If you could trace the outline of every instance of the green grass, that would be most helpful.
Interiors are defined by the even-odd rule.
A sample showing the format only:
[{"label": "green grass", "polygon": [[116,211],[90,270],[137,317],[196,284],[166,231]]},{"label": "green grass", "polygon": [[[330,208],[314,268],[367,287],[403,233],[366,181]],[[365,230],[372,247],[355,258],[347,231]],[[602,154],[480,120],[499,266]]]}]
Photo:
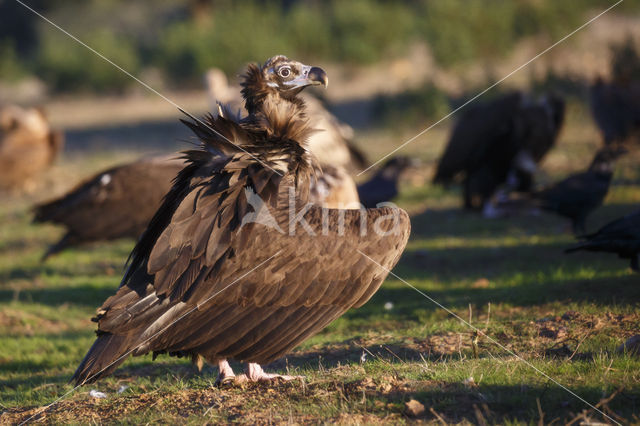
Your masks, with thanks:
[{"label": "green grass", "polygon": [[[405,411],[405,403],[414,398],[426,407],[422,420],[498,424],[548,422],[567,422],[579,415],[598,422],[604,418],[530,366],[536,367],[592,404],[614,395],[599,407],[622,422],[638,423],[640,406],[640,359],[632,354],[618,353],[615,349],[630,336],[640,333],[640,276],[630,272],[627,262],[605,254],[563,255],[562,249],[574,242],[563,219],[544,214],[515,216],[498,220],[487,220],[459,210],[459,189],[444,190],[427,184],[412,185],[408,179],[397,202],[412,213],[412,235],[406,251],[394,272],[499,343],[503,349],[481,335],[474,350],[474,331],[392,276],[363,308],[352,310],[269,369],[306,375],[305,383],[236,386],[220,389],[213,387],[216,369],[207,365],[200,374],[186,361],[162,356],[153,363],[150,356],[129,359],[112,377],[74,391],[37,418],[53,423],[180,423],[195,424],[222,422],[262,423],[287,422],[402,423],[412,421]],[[30,224],[30,198],[5,198],[0,206],[0,406],[0,423],[19,423],[73,388],[67,382],[93,340],[95,324],[88,321],[98,306],[118,286],[124,261],[134,242],[125,240],[65,252],[42,265],[38,260],[46,246],[61,236],[60,228]],[[574,120],[545,164],[549,181],[586,165],[595,142],[593,131]],[[614,185],[605,205],[589,219],[590,230],[633,209],[640,203],[640,188],[627,184]],[[58,169],[83,175],[131,155],[110,156],[68,157]],[[426,177],[445,139],[445,130],[440,128],[408,148],[425,159]],[[640,179],[636,154],[620,162],[615,179],[627,181]],[[398,142],[380,131],[367,138],[373,156]],[[89,397],[92,388],[107,393],[106,400]]]}]

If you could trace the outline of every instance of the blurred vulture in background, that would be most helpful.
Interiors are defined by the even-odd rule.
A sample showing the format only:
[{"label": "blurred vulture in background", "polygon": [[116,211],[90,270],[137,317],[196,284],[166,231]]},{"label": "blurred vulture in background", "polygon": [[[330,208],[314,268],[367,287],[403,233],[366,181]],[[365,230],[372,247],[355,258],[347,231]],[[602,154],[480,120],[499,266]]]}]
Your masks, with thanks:
[{"label": "blurred vulture in background", "polygon": [[546,96],[536,103],[522,92],[512,92],[485,103],[471,104],[463,113],[455,125],[448,144],[438,164],[433,182],[448,185],[458,178],[463,179],[464,207],[470,209],[481,210],[502,185],[508,184],[508,190],[529,191],[533,188],[533,176],[540,162],[555,143],[564,120],[565,102],[560,98],[553,95]]},{"label": "blurred vulture in background", "polygon": [[[325,108],[320,100],[314,96],[302,93],[299,97],[304,100],[312,128],[319,130],[309,136],[308,148],[314,155],[321,166],[330,165],[337,168],[342,167],[349,172],[360,171],[368,166],[365,155],[353,144],[354,131],[350,126],[341,122]],[[204,75],[212,110],[217,110],[216,104],[220,103],[229,107],[231,111],[243,111],[243,100],[240,94],[240,86],[229,85],[226,75],[221,70],[213,68]]]},{"label": "blurred vulture in background", "polygon": [[590,106],[595,121],[600,129],[606,144],[617,143],[622,143],[633,140],[640,142],[640,59],[633,38],[629,36],[623,43],[611,45],[611,58],[610,81],[606,82],[602,77],[598,77],[590,90]]},{"label": "blurred vulture in background", "polygon": [[624,148],[619,146],[606,146],[598,151],[587,171],[573,175],[546,189],[533,193],[532,197],[536,205],[543,209],[566,217],[571,220],[574,233],[580,235],[586,233],[586,219],[594,210],[601,206],[608,192],[615,166],[615,160],[628,151]]},{"label": "blurred vulture in background", "polygon": [[629,259],[631,269],[636,272],[640,272],[640,264],[639,260],[640,252],[640,210],[613,221],[601,228],[597,232],[579,237],[582,241],[575,246],[564,251],[570,253],[583,250],[587,251],[606,252],[616,253],[620,258]]},{"label": "blurred vulture in background", "polygon": [[590,90],[590,101],[591,109],[594,119],[602,134],[606,144],[617,143],[623,143],[630,140],[640,141],[640,81],[624,83],[614,82],[606,83],[599,77]]},{"label": "blurred vulture in background", "polygon": [[398,156],[387,161],[374,175],[371,179],[364,183],[358,185],[357,190],[360,201],[365,208],[374,208],[380,203],[392,200],[398,195],[398,181],[403,172],[407,169],[418,165],[420,161],[404,156]]},{"label": "blurred vulture in background", "polygon": [[146,228],[165,195],[171,187],[172,180],[185,165],[183,160],[166,157],[151,157],[105,170],[86,180],[62,197],[35,207],[35,222],[49,222],[65,226],[67,231],[60,241],[50,247],[42,260],[67,248],[93,242],[128,237],[137,239]]},{"label": "blurred vulture in background", "polygon": [[52,130],[42,109],[34,108],[25,109],[15,106],[8,106],[0,109],[0,190],[29,191],[35,188],[38,176],[51,165],[63,148],[64,140],[62,133]]}]

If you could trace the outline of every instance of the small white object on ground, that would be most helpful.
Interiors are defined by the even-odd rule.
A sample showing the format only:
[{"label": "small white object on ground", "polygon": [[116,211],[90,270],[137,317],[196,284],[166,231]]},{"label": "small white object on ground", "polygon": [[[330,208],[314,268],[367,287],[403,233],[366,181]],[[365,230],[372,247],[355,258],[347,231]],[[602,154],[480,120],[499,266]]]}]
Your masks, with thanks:
[{"label": "small white object on ground", "polygon": [[384,309],[386,310],[390,310],[393,309],[394,306],[392,302],[386,302],[384,305]]},{"label": "small white object on ground", "polygon": [[107,394],[103,393],[94,389],[89,392],[89,395],[94,398],[103,399],[107,398]]},{"label": "small white object on ground", "polygon": [[120,386],[117,392],[119,394],[123,393],[124,392],[128,389],[129,389],[129,386],[125,385],[121,385],[123,386]]}]

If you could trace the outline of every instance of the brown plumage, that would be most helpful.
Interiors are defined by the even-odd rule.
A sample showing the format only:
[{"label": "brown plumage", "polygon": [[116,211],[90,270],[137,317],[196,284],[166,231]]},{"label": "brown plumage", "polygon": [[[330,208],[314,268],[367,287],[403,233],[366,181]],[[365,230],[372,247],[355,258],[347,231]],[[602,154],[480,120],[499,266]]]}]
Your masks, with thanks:
[{"label": "brown plumage", "polygon": [[[105,170],[87,179],[63,196],[34,207],[34,222],[41,223],[48,222],[64,226],[67,231],[60,240],[48,248],[42,260],[69,248],[91,243],[126,238],[138,239],[145,229],[167,193],[171,188],[173,179],[186,164],[184,160],[173,156],[162,156],[146,158]],[[329,208],[360,208],[355,181],[343,168],[325,165],[315,180],[311,181],[310,202]]]},{"label": "brown plumage", "polygon": [[50,166],[62,149],[64,142],[62,133],[52,130],[42,110],[35,108],[23,109],[16,106],[8,106],[0,109],[0,190],[31,190],[35,185],[35,179]]},{"label": "brown plumage", "polygon": [[185,165],[184,160],[167,157],[151,157],[105,170],[84,181],[62,197],[35,207],[34,222],[49,222],[65,226],[67,231],[60,241],[50,247],[42,259],[44,259],[67,248],[97,241],[112,240],[125,237],[138,238],[146,228],[161,203],[164,196],[171,188],[173,179]]},{"label": "brown plumage", "polygon": [[[406,212],[397,209],[327,210],[306,203],[309,199],[309,186],[317,166],[303,144],[312,131],[304,114],[304,104],[296,95],[308,84],[326,84],[326,73],[277,55],[260,67],[251,64],[244,78],[243,91],[249,115],[239,122],[221,116],[205,118],[206,123],[185,121],[202,142],[202,148],[185,152],[188,164],[179,174],[174,185],[130,256],[131,261],[119,290],[97,311],[98,338],[73,377],[78,385],[91,382],[110,373],[129,355],[166,352],[204,358],[211,362],[231,358],[252,363],[265,363],[277,359],[351,308],[363,305],[378,288],[401,254],[408,239],[410,224]],[[248,217],[257,217],[255,201],[258,197],[265,204],[257,211],[270,213],[270,226],[264,219],[245,222]],[[296,212],[305,219],[312,234],[289,220]],[[289,211],[289,194],[295,194],[295,211]],[[383,268],[365,257],[359,251],[381,264]]]},{"label": "brown plumage", "polygon": [[[353,144],[354,134],[352,127],[339,121],[334,115],[329,112],[318,98],[309,94],[301,93],[300,97],[304,100],[311,127],[319,130],[311,135],[307,143],[308,149],[312,152],[324,170],[325,166],[343,168],[350,172],[362,170],[368,166],[365,155]],[[219,102],[228,106],[230,111],[237,113],[243,109],[244,100],[240,93],[240,88],[234,85],[230,85],[225,74],[221,70],[212,68],[205,75],[205,82],[210,100],[213,107]]]}]

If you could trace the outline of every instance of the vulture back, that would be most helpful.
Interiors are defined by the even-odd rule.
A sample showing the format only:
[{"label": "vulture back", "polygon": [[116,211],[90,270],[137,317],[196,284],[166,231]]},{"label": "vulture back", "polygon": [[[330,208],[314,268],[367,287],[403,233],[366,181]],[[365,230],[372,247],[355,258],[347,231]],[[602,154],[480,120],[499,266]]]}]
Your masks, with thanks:
[{"label": "vulture back", "polygon": [[439,161],[434,179],[434,183],[449,184],[460,173],[481,167],[484,163],[487,156],[500,154],[493,149],[495,142],[509,137],[511,130],[513,115],[522,101],[523,95],[519,92],[513,92],[488,102],[469,105],[454,125],[450,139],[444,152]]},{"label": "vulture back", "polygon": [[61,198],[34,207],[34,222],[49,222],[65,226],[67,232],[60,242],[50,247],[45,257],[71,246],[103,240],[111,240],[126,237],[137,239],[143,232],[172,185],[172,181],[185,165],[183,160],[163,156],[144,159],[106,170],[86,180]]}]

